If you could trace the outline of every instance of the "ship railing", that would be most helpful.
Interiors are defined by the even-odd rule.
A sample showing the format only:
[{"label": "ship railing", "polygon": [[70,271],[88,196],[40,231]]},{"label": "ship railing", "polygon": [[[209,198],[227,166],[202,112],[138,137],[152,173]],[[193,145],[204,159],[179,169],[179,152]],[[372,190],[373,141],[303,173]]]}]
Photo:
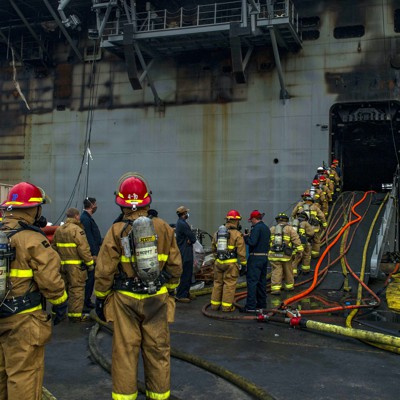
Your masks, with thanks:
[{"label": "ship railing", "polygon": [[205,5],[198,5],[197,7],[190,9],[181,8],[175,12],[171,12],[167,10],[150,11],[136,14],[136,23],[138,32],[180,28],[222,24],[233,22],[242,22],[242,1],[235,1],[233,2],[217,3]]},{"label": "ship railing", "polygon": [[[241,0],[200,5],[189,9],[182,7],[175,11],[170,11],[166,9],[158,10],[149,10],[145,12],[139,12],[135,14],[133,22],[137,33],[160,31],[164,30],[200,27],[213,26],[235,22],[244,23],[244,18],[249,15],[250,5]],[[255,3],[258,9],[255,13],[258,20],[263,24],[267,21],[278,22],[282,19],[287,19],[298,33],[299,29],[298,19],[298,15],[294,7],[292,0],[279,0],[274,3],[272,7],[272,13],[268,12],[267,0],[261,0]],[[128,19],[124,13],[119,13],[119,18],[112,20],[108,20],[102,33],[103,38],[122,34],[123,25],[128,23]],[[126,9],[131,12],[130,6]]]},{"label": "ship railing", "polygon": [[370,263],[370,276],[374,278],[378,277],[380,270],[379,266],[383,256],[387,252],[398,251],[398,244],[396,239],[398,228],[398,210],[400,187],[399,183],[400,179],[400,170],[398,165],[394,176],[393,183],[382,185],[382,190],[386,191],[390,190],[390,194],[381,220],[381,224],[377,233],[376,243],[372,252]]}]

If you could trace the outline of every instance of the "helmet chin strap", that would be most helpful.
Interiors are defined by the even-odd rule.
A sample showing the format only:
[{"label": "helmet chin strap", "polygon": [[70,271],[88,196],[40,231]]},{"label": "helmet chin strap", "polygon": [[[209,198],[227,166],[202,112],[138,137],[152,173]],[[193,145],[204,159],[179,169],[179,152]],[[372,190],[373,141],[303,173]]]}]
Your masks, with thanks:
[{"label": "helmet chin strap", "polygon": [[34,220],[37,221],[38,221],[41,215],[41,206],[38,206],[36,211],[36,215]]}]

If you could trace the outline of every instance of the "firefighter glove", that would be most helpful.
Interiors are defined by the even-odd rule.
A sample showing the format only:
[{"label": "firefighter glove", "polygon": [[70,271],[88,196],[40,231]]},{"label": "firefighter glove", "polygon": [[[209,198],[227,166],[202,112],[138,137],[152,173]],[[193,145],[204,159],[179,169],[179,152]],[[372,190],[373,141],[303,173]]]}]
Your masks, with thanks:
[{"label": "firefighter glove", "polygon": [[241,265],[240,272],[240,276],[243,276],[247,274],[247,265]]},{"label": "firefighter glove", "polygon": [[106,322],[106,319],[104,315],[104,307],[105,299],[102,299],[96,298],[95,311],[100,320]]},{"label": "firefighter glove", "polygon": [[172,277],[173,276],[164,269],[160,273],[159,279],[162,285],[168,282]]},{"label": "firefighter glove", "polygon": [[87,267],[87,271],[90,272],[94,271],[95,267],[93,263],[92,265],[91,265]]},{"label": "firefighter glove", "polygon": [[66,318],[67,314],[67,310],[68,306],[67,305],[67,301],[65,301],[65,302],[58,305],[53,305],[52,309],[53,319],[53,323],[55,327],[57,325]]}]

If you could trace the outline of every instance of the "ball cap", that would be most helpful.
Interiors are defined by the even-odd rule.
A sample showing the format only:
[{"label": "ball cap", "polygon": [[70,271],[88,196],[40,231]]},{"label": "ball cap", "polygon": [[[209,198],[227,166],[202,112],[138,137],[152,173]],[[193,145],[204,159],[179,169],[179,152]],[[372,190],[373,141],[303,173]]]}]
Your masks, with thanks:
[{"label": "ball cap", "polygon": [[261,212],[257,210],[253,210],[251,213],[249,218],[248,221],[251,221],[252,218],[262,219],[264,217],[265,213],[259,213]]},{"label": "ball cap", "polygon": [[176,213],[178,214],[182,214],[186,212],[188,212],[191,210],[183,206],[181,206],[177,208]]}]

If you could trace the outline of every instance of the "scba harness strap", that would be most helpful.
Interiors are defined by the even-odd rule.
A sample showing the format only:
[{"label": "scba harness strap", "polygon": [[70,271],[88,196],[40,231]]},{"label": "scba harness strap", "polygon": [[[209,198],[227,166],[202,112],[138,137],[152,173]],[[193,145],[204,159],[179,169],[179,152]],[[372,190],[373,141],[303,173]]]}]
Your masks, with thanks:
[{"label": "scba harness strap", "polygon": [[[125,273],[121,273],[115,277],[113,286],[113,290],[117,291],[119,290],[131,292],[131,293],[144,295],[145,294],[154,294],[154,288],[151,288],[138,278],[128,278]],[[156,291],[157,293],[163,286],[171,277],[171,276],[167,271],[163,270],[160,275],[154,283]]]},{"label": "scba harness strap", "polygon": [[[25,295],[14,297],[7,299],[7,296],[10,291],[10,286],[9,277],[11,261],[15,260],[16,256],[16,248],[11,247],[9,243],[5,246],[2,246],[0,253],[0,260],[6,268],[4,275],[3,288],[2,298],[0,298],[0,318],[4,318],[42,305],[42,296],[39,291],[29,292],[31,286]],[[0,227],[0,232],[7,237],[7,241],[9,242],[10,238],[16,234],[24,230],[30,230],[46,235],[37,227],[20,221],[19,224],[21,227],[17,229],[5,229],[5,225],[1,222]]]},{"label": "scba harness strap", "polygon": [[40,292],[36,291],[37,292],[32,292],[25,295],[9,299],[5,299],[0,307],[0,318],[5,318],[13,315],[41,305],[42,301],[42,296]]}]

